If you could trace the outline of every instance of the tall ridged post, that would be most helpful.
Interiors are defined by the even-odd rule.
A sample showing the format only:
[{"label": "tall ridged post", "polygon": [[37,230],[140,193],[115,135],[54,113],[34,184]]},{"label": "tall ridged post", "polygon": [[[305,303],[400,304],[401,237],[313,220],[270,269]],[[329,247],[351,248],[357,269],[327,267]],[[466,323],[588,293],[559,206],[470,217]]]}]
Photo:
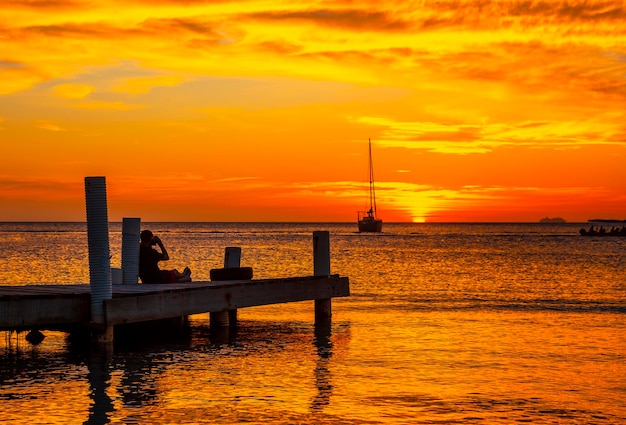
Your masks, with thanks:
[{"label": "tall ridged post", "polygon": [[[89,264],[91,303],[91,321],[95,324],[104,325],[104,300],[112,299],[112,288],[110,262],[110,256],[106,186],[106,177],[85,177],[86,210]],[[98,336],[99,341],[108,342],[113,338],[111,326]]]},{"label": "tall ridged post", "polygon": [[140,225],[141,222],[140,218],[123,218],[122,227],[122,251],[121,262],[123,274],[123,285],[134,285],[138,284],[139,262]]},{"label": "tall ridged post", "polygon": [[[330,250],[329,231],[314,231],[313,236],[314,266],[314,276],[330,276]],[[331,323],[332,315],[332,307],[331,298],[326,299],[315,299],[315,325],[327,325]]]}]

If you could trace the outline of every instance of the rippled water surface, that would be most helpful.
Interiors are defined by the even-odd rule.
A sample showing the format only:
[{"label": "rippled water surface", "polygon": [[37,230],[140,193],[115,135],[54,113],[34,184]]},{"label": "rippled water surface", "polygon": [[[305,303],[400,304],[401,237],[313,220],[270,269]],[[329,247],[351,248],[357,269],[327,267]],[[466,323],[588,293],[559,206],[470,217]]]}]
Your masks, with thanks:
[{"label": "rippled water surface", "polygon": [[[44,331],[46,337],[40,345],[30,345],[22,334],[3,332],[0,341],[0,420],[12,424],[161,424],[185,423],[386,424],[527,423],[550,424],[626,424],[626,238],[589,238],[578,236],[579,224],[386,224],[383,234],[357,234],[353,224],[148,223],[148,227],[163,239],[172,257],[166,267],[191,266],[195,280],[209,280],[209,269],[223,266],[224,247],[241,246],[242,265],[254,267],[255,278],[312,275],[312,231],[330,230],[332,272],[350,277],[352,296],[333,300],[333,323],[329,333],[314,327],[312,301],[239,310],[240,325],[236,333],[217,334],[209,329],[208,314],[191,316],[189,326],[172,335],[146,335],[147,341],[119,341],[111,353],[98,352],[80,339],[60,332]],[[0,280],[4,286],[34,283],[88,283],[86,224],[54,223],[0,223]],[[120,266],[121,224],[110,224],[111,265]]]}]

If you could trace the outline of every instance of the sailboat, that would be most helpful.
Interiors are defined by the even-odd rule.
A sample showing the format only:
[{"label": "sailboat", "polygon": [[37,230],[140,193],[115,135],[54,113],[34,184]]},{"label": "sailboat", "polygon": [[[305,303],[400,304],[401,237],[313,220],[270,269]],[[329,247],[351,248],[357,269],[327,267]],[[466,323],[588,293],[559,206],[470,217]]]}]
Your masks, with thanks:
[{"label": "sailboat", "polygon": [[376,205],[374,181],[372,155],[371,144],[371,140],[368,140],[369,146],[369,209],[370,210],[358,213],[358,228],[359,232],[382,232],[382,219],[378,218],[376,212]]}]

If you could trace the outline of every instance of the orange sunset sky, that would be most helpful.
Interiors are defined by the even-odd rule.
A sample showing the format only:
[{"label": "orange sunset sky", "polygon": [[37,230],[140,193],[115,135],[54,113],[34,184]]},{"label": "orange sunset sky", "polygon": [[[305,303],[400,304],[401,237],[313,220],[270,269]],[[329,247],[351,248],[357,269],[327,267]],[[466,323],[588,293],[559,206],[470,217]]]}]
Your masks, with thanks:
[{"label": "orange sunset sky", "polygon": [[84,180],[85,176],[106,176],[110,220],[139,216],[144,221],[352,221],[367,203],[367,139],[372,138],[379,215],[386,221],[536,221],[546,216],[581,222],[591,218],[626,218],[626,5],[623,1],[502,1],[488,0],[392,1],[26,0],[3,0],[0,15],[0,221],[85,221]]}]

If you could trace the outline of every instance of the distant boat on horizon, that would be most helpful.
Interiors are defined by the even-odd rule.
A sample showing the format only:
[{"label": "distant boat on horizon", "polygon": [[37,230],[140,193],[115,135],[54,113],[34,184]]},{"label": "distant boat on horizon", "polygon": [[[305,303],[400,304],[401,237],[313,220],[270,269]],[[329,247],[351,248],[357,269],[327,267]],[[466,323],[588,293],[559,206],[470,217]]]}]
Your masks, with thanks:
[{"label": "distant boat on horizon", "polygon": [[383,223],[382,219],[378,218],[377,213],[374,179],[371,143],[371,139],[368,140],[369,150],[369,210],[362,212],[358,212],[358,228],[359,232],[381,232]]},{"label": "distant boat on horizon", "polygon": [[[598,236],[602,237],[606,236],[621,237],[626,237],[626,226],[619,227],[613,226],[610,229],[603,226],[598,227],[593,225],[587,230],[583,228],[579,231],[581,236]],[[614,222],[614,220],[610,220],[607,222]]]},{"label": "distant boat on horizon", "polygon": [[560,217],[556,217],[552,218],[548,217],[545,217],[539,220],[540,223],[565,223],[566,221],[566,220]]}]

